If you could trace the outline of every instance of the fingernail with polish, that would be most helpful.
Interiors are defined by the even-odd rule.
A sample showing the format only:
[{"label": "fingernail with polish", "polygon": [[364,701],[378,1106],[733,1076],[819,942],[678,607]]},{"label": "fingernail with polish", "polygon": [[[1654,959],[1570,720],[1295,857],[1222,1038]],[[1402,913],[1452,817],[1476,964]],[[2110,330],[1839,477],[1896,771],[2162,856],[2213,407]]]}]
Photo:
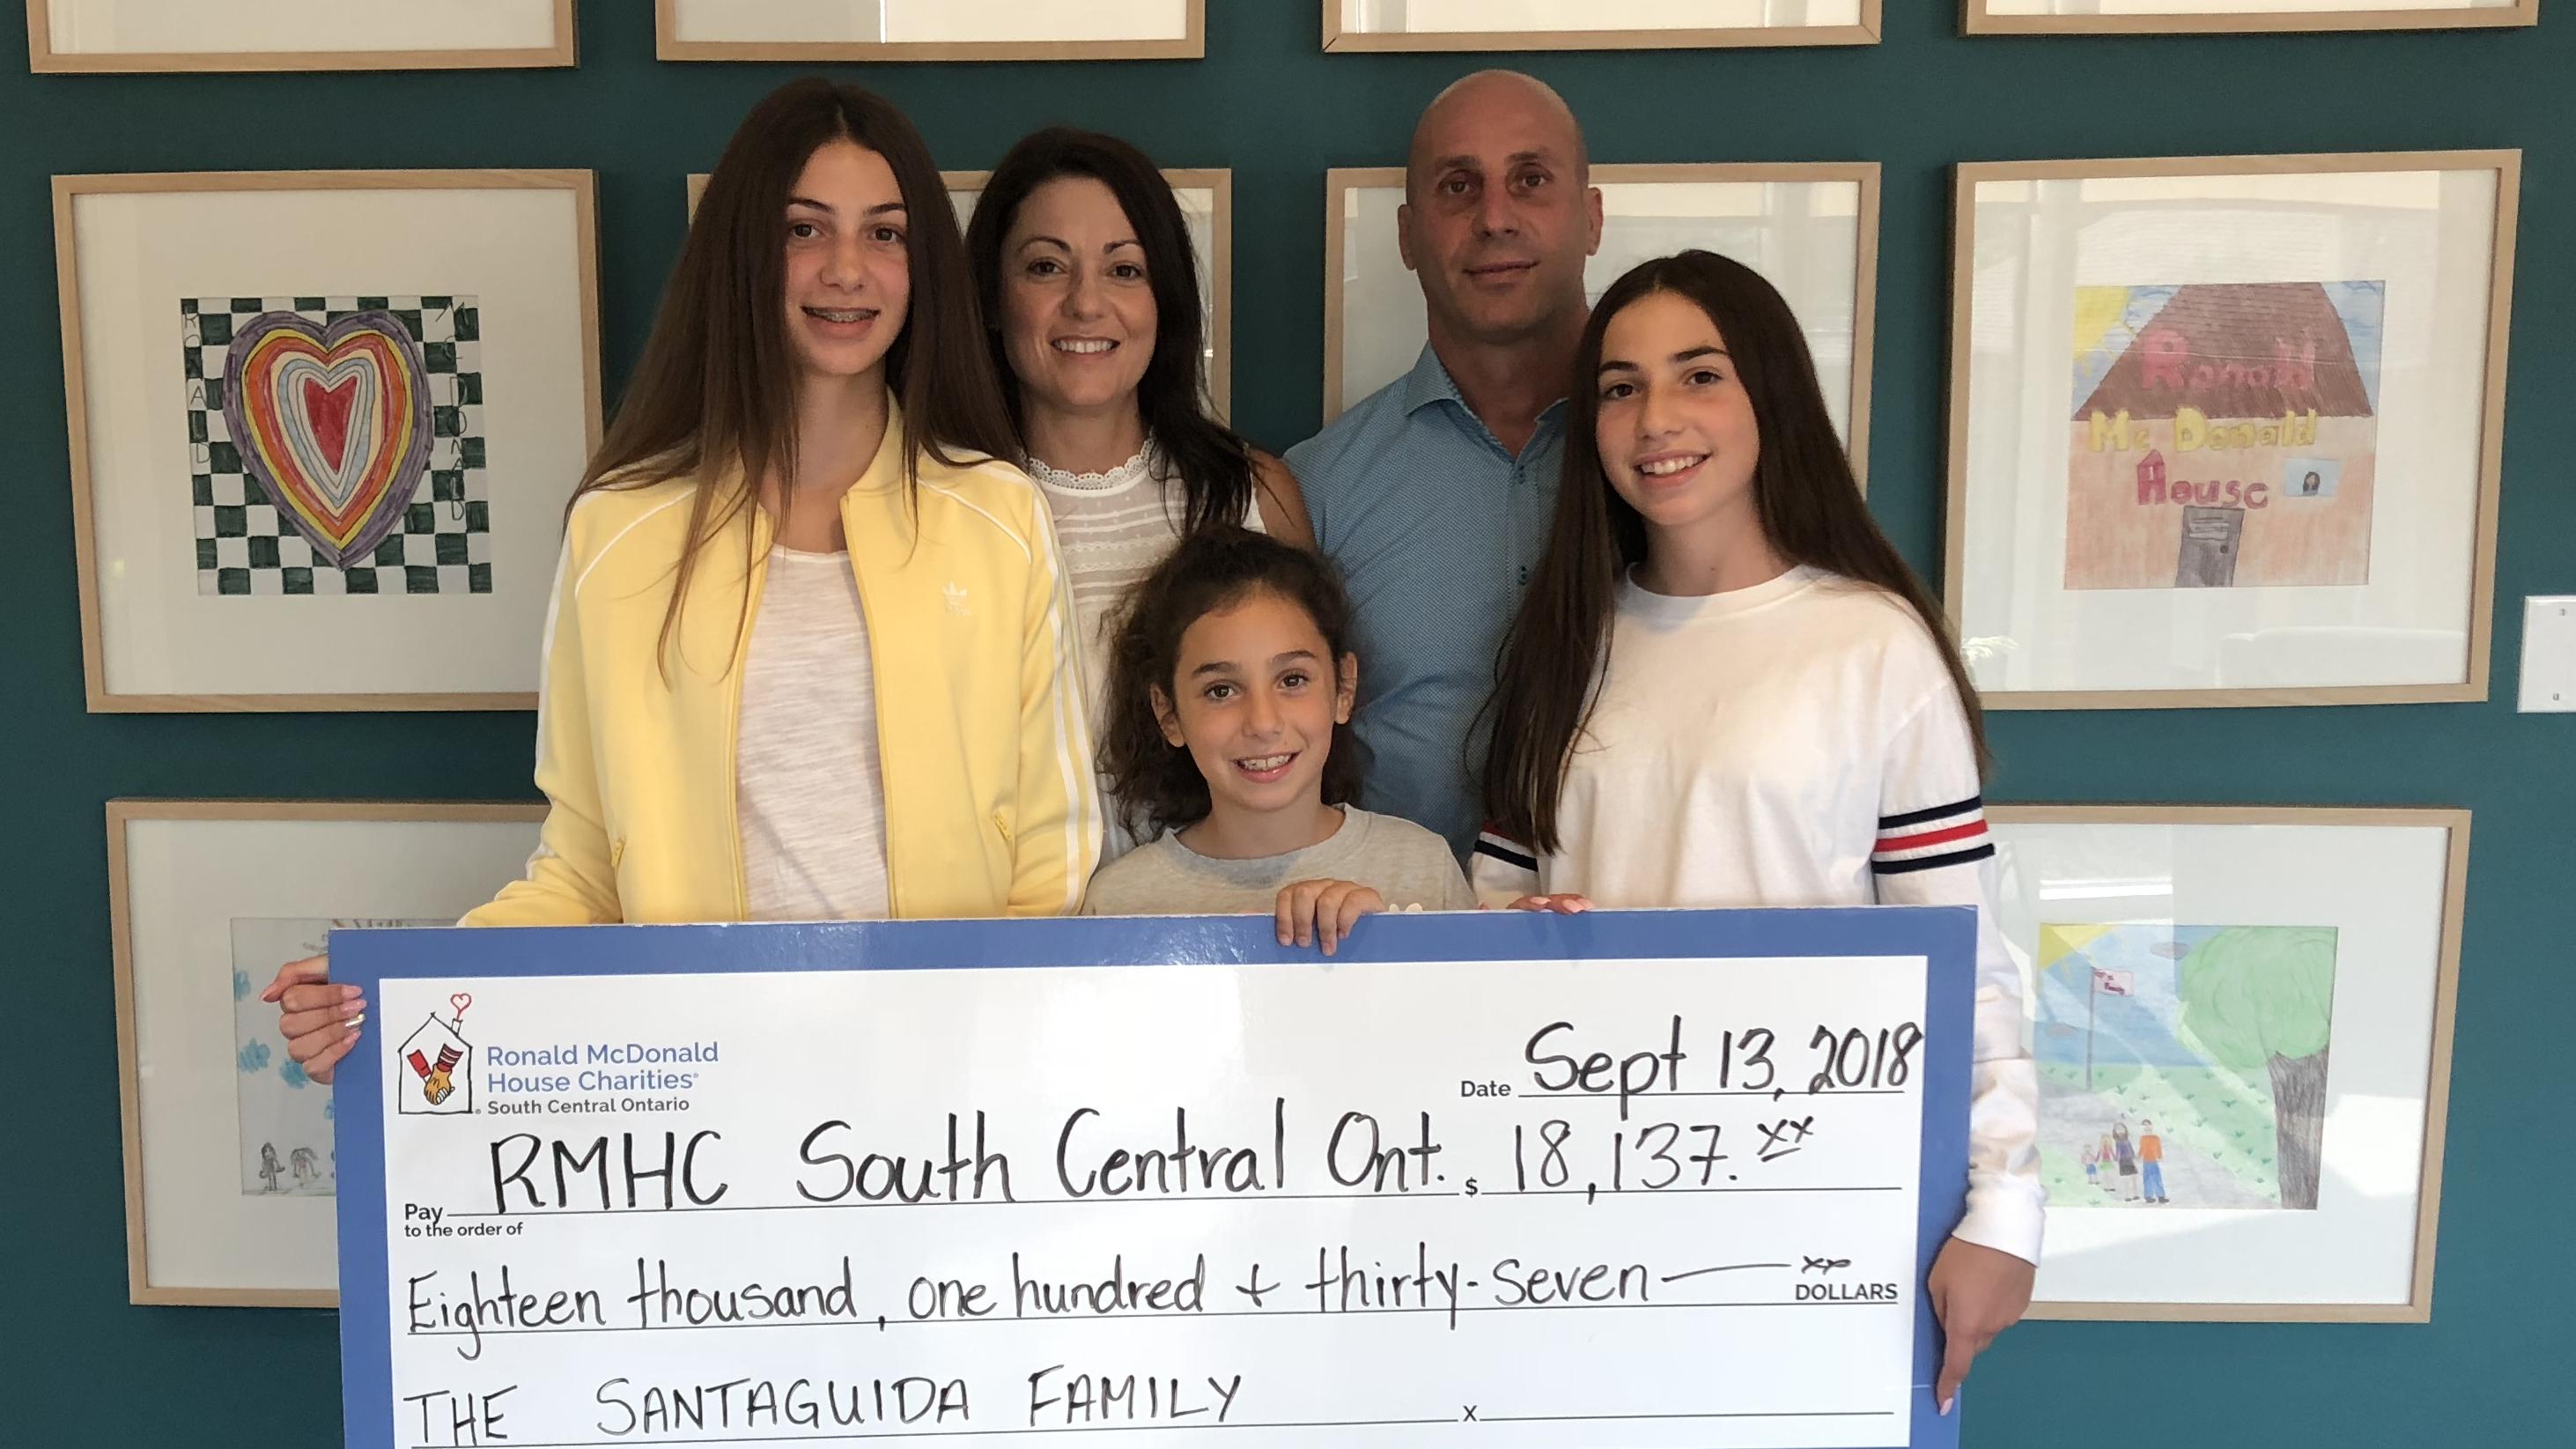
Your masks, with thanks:
[{"label": "fingernail with polish", "polygon": [[362,1012],[346,1020],[345,1025],[353,1032],[366,1020],[366,1014]]}]

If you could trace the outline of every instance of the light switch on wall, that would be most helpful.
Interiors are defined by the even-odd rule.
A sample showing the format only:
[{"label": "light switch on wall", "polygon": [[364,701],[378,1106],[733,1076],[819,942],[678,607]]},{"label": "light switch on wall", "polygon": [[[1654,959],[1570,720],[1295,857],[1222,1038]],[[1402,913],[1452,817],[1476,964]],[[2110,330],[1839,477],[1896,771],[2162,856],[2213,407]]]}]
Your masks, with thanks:
[{"label": "light switch on wall", "polygon": [[2523,712],[2576,712],[2576,596],[2527,597],[2520,682],[2519,710]]}]

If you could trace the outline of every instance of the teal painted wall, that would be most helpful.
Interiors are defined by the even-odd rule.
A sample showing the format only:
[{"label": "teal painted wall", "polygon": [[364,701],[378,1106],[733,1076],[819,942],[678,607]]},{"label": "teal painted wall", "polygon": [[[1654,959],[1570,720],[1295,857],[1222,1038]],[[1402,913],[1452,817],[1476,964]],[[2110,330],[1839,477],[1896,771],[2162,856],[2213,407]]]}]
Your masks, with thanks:
[{"label": "teal painted wall", "polygon": [[[1954,0],[1889,0],[1885,44],[1859,50],[1561,54],[1519,60],[1569,96],[1602,162],[1875,159],[1886,167],[1871,502],[1898,543],[1927,573],[1938,567],[1949,164],[1962,159],[2521,146],[2527,155],[2501,530],[2494,703],[2377,709],[2009,714],[1995,721],[2001,800],[2449,804],[2476,810],[2435,1322],[2425,1327],[2032,1324],[2010,1334],[1979,1369],[1970,1395],[1970,1445],[2561,1444],[2576,1250],[2562,1229],[2576,1186],[2565,1115],[2541,1089],[2576,1009],[2566,838],[2576,811],[2576,719],[2513,713],[2522,594],[2574,591],[2576,358],[2563,330],[2576,305],[2576,12],[2531,30],[2455,34],[2078,40],[1957,38]],[[682,228],[682,176],[710,166],[739,115],[794,67],[657,63],[641,0],[585,0],[577,71],[204,77],[31,77],[14,40],[0,56],[0,350],[10,529],[1,555],[0,864],[12,924],[0,1075],[0,1443],[308,1449],[338,1442],[335,1324],[329,1313],[140,1308],[127,1304],[102,802],[117,795],[520,798],[530,794],[527,715],[113,716],[84,713],[47,176],[66,172],[357,167],[589,167],[599,174],[605,359],[612,393],[634,359]],[[1167,165],[1235,168],[1237,420],[1261,443],[1282,448],[1318,423],[1324,168],[1396,161],[1417,107],[1473,57],[1322,55],[1314,0],[1214,0],[1204,63],[852,66],[836,72],[894,96],[951,168],[987,167],[1025,129],[1061,120],[1125,133]]]}]

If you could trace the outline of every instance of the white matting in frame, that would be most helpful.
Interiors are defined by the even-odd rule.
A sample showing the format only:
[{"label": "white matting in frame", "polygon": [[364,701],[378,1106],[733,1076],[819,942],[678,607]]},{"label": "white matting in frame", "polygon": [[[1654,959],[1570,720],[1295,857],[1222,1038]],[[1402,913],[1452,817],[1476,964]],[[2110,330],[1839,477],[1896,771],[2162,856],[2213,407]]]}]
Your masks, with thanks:
[{"label": "white matting in frame", "polygon": [[574,0],[480,0],[427,4],[417,0],[27,0],[31,67],[34,72],[287,71],[309,70],[564,67],[575,64]]},{"label": "white matting in frame", "polygon": [[1965,0],[1965,27],[1968,34],[2076,34],[2392,30],[2528,26],[2538,24],[2538,0]]},{"label": "white matting in frame", "polygon": [[286,1055],[275,1008],[256,999],[277,971],[332,929],[408,923],[451,924],[521,872],[545,812],[540,804],[118,800],[106,808],[123,1113],[130,1298],[133,1303],[326,1308],[336,1302],[334,1179],[328,1088],[310,1082]]},{"label": "white matting in frame", "polygon": [[[1173,190],[1191,239],[1199,276],[1203,314],[1202,366],[1214,412],[1222,420],[1230,410],[1232,254],[1231,170],[1221,168],[1166,168],[1161,173]],[[942,171],[961,229],[968,225],[989,171]],[[707,173],[692,173],[687,180],[688,210],[692,217],[708,180]]]},{"label": "white matting in frame", "polygon": [[1882,0],[1321,0],[1326,51],[1555,50],[1876,44],[1881,34]]},{"label": "white matting in frame", "polygon": [[[1865,485],[1877,263],[1879,168],[1875,163],[1594,165],[1590,179],[1603,193],[1604,225],[1600,249],[1585,265],[1585,290],[1595,299],[1620,275],[1642,261],[1690,248],[1718,252],[1754,268],[1783,293],[1802,325],[1835,424]],[[1405,195],[1402,168],[1355,168],[1328,171],[1325,421],[1411,370],[1428,339],[1420,284],[1399,254],[1396,217]]]},{"label": "white matting in frame", "polygon": [[657,55],[664,60],[858,61],[1196,59],[1205,55],[1205,0],[842,0],[656,0]]},{"label": "white matting in frame", "polygon": [[1990,708],[2190,707],[2481,700],[2485,699],[2519,152],[2466,152],[1969,164],[1958,170],[1952,331],[1947,596],[1976,680]]},{"label": "white matting in frame", "polygon": [[2041,1093],[2040,1159],[2050,1207],[2034,1317],[2110,1319],[2422,1321],[2429,1319],[2469,827],[2467,811],[2054,806],[1996,808],[2003,934],[2023,970]]},{"label": "white matting in frame", "polygon": [[564,501],[600,435],[593,178],[582,171],[97,174],[54,178],[54,201],[88,698],[92,711],[518,709],[532,707]]}]

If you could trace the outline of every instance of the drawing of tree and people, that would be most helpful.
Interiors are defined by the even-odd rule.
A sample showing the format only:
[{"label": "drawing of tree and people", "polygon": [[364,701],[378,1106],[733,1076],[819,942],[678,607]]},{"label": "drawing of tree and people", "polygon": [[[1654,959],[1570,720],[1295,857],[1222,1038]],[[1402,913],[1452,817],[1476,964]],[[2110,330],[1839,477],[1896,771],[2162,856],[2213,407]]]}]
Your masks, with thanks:
[{"label": "drawing of tree and people", "polygon": [[2337,939],[2332,927],[2087,925],[2041,926],[2034,1047],[2041,1093],[2040,1167],[2051,1207],[2313,1209],[2317,1203]]}]

